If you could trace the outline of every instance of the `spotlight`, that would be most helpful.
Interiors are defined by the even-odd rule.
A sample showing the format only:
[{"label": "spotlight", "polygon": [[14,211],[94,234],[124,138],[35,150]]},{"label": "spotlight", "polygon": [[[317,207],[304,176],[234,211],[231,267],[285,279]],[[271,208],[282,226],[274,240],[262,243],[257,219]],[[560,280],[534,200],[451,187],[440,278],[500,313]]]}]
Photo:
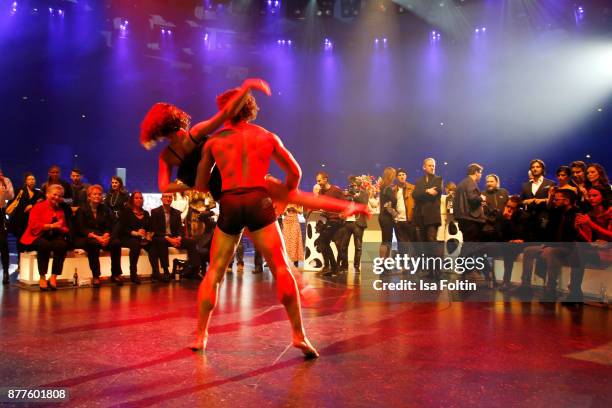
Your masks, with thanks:
[{"label": "spotlight", "polygon": [[327,51],[331,51],[333,49],[333,45],[332,41],[327,38],[325,38],[324,41],[324,50]]},{"label": "spotlight", "polygon": [[287,44],[291,46],[292,45],[292,41],[290,39],[289,41],[288,39]]},{"label": "spotlight", "polygon": [[204,38],[205,43],[207,40],[208,42],[209,36],[209,34],[207,33],[205,33]]},{"label": "spotlight", "polygon": [[341,0],[341,16],[344,18],[349,18],[358,16],[360,12],[362,0]]},{"label": "spotlight", "polygon": [[317,16],[332,17],[333,13],[335,0],[317,0]]},{"label": "spotlight", "polygon": [[61,16],[63,17],[64,15],[64,11],[60,9],[59,11],[58,9],[58,13],[60,17]]}]

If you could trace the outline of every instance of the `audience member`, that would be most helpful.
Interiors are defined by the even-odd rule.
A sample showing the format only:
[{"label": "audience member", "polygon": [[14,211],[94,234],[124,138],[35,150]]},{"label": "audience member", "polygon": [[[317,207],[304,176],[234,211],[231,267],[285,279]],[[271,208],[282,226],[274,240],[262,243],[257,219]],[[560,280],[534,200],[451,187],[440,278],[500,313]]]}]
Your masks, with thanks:
[{"label": "audience member", "polygon": [[87,204],[88,198],[88,190],[87,190],[90,185],[82,182],[82,173],[79,168],[73,168],[70,175],[71,181],[70,188],[71,186],[72,200],[73,200],[71,205],[73,213],[76,213],[77,210],[84,205]]},{"label": "audience member", "polygon": [[141,191],[134,191],[130,196],[128,202],[127,207],[123,209],[119,217],[118,227],[116,230],[122,246],[129,248],[130,278],[133,283],[140,284],[140,279],[137,273],[137,265],[141,249],[146,249],[152,269],[153,275],[159,274],[159,268],[156,255],[154,252],[156,248],[152,244],[152,239],[153,235],[150,216],[148,212],[143,209],[144,199]]},{"label": "audience member", "polygon": [[[342,244],[342,227],[344,222],[338,213],[328,212],[324,212],[323,215],[326,221],[320,234],[319,241],[326,267],[321,272],[328,275],[336,274],[338,270],[337,260],[334,256],[331,246],[332,241],[335,243],[337,251],[339,252]],[[319,195],[323,195],[338,199],[344,199],[344,195],[339,187],[330,183],[328,174],[324,172],[319,172],[316,176],[316,182],[320,188]]]},{"label": "audience member", "polygon": [[[191,269],[198,270],[200,266],[200,262],[199,255],[196,249],[196,242],[185,236],[185,232],[181,222],[181,212],[171,206],[173,199],[173,193],[162,193],[162,205],[156,208],[151,211],[151,220],[152,230],[154,235],[153,240],[155,247],[153,251],[161,264],[164,274],[163,278],[165,282],[170,280],[169,265],[169,254],[168,249],[170,246],[180,249],[186,249],[188,253],[188,259]],[[157,259],[154,259],[156,264],[153,270],[152,281],[160,279]]]},{"label": "audience member", "polygon": [[102,203],[103,188],[98,184],[87,187],[87,202],[82,205],[78,210],[76,214],[77,222],[77,233],[78,237],[75,243],[76,247],[84,249],[87,253],[89,266],[91,270],[93,278],[92,284],[94,288],[100,287],[100,278],[101,274],[100,261],[100,250],[109,250],[111,257],[111,280],[119,285],[123,285],[121,266],[121,244],[117,236],[113,237],[111,233],[114,225],[113,215],[109,207]]},{"label": "audience member", "polygon": [[304,254],[303,241],[300,222],[298,217],[303,211],[301,207],[290,203],[286,208],[284,215],[282,233],[284,238],[287,254],[291,262],[293,262],[294,266],[298,267],[300,261],[304,261]]},{"label": "audience member", "polygon": [[521,286],[514,291],[517,295],[529,298],[532,294],[531,281],[533,261],[540,258],[544,261],[546,268],[546,289],[543,299],[550,300],[556,299],[556,293],[557,281],[561,266],[565,263],[575,265],[576,259],[575,246],[571,244],[562,245],[562,243],[571,243],[577,240],[577,231],[575,227],[576,209],[574,205],[575,195],[569,190],[563,189],[555,192],[553,198],[553,206],[549,214],[550,220],[545,231],[544,240],[545,244],[529,246],[524,250],[523,259],[523,269],[521,277]]},{"label": "audience member", "polygon": [[117,176],[112,176],[111,181],[111,185],[105,197],[104,203],[110,208],[116,220],[118,220],[121,213],[126,207],[130,197],[128,192],[124,187],[123,181],[121,177]]},{"label": "audience member", "polygon": [[529,216],[529,233],[528,240],[536,242],[544,242],[548,220],[548,215],[547,206],[549,195],[549,189],[555,186],[554,181],[544,178],[546,168],[543,161],[539,159],[533,159],[530,163],[530,170],[532,179],[522,185],[522,189],[521,198],[524,206]]},{"label": "audience member", "polygon": [[383,170],[382,180],[380,184],[380,212],[378,217],[379,225],[381,229],[382,239],[379,251],[379,256],[386,258],[390,256],[392,245],[394,228],[396,228],[394,220],[397,214],[396,208],[396,196],[393,188],[393,184],[396,177],[396,170],[392,167],[388,167]]},{"label": "audience member", "polygon": [[0,168],[0,256],[3,269],[3,284],[9,284],[9,259],[8,236],[8,232],[6,222],[6,213],[7,201],[14,199],[14,191],[12,183],[9,178],[4,176],[3,172]]},{"label": "audience member", "polygon": [[[348,270],[348,252],[351,236],[353,237],[354,245],[354,253],[353,264],[355,272],[360,272],[360,268],[362,251],[362,244],[364,231],[367,226],[367,221],[364,215],[361,214],[356,216],[351,216],[345,219],[343,238],[340,251],[341,257],[341,270]],[[361,181],[355,176],[349,176],[348,180],[349,184],[345,194],[347,200],[362,204],[368,204],[368,193],[362,188]]]},{"label": "audience member", "polygon": [[14,235],[17,240],[17,250],[19,259],[24,249],[20,240],[27,227],[30,213],[33,206],[39,202],[43,201],[45,197],[40,190],[35,187],[36,180],[33,174],[28,172],[24,176],[24,185],[17,193],[15,197],[9,204],[6,212],[10,212],[9,217],[8,229],[10,233]]},{"label": "audience member", "polygon": [[[37,252],[38,271],[40,276],[39,285],[41,290],[46,291],[49,287],[54,291],[57,287],[57,276],[62,274],[63,264],[68,248],[67,238],[69,230],[65,212],[61,207],[64,192],[64,188],[57,184],[51,184],[46,187],[46,200],[37,204],[32,208],[27,227],[21,239],[22,244]],[[53,260],[51,271],[52,275],[48,283],[46,279],[49,261],[52,252]]]}]

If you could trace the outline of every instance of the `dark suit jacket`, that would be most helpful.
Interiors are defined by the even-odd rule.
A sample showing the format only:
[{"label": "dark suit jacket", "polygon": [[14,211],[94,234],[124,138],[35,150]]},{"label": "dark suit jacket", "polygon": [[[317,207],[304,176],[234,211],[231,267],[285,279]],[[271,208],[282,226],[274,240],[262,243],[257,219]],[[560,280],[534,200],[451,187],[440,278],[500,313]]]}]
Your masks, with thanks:
[{"label": "dark suit jacket", "polygon": [[[161,206],[151,210],[151,221],[152,229],[155,237],[162,237],[166,236],[166,221],[163,206]],[[184,237],[184,232],[181,220],[181,212],[173,208],[170,208],[170,226],[171,236],[175,237],[178,236]]]},{"label": "dark suit jacket", "polygon": [[484,210],[482,206],[482,202],[481,193],[475,181],[471,177],[467,176],[457,185],[454,201],[454,215],[455,219],[461,219],[484,223],[486,219],[484,214]]},{"label": "dark suit jacket", "polygon": [[[415,213],[417,225],[421,226],[441,224],[441,207],[442,181],[442,177],[433,175],[427,181],[425,176],[416,181],[414,190],[412,194],[415,201]],[[428,189],[434,187],[438,192],[437,196],[433,196],[424,192]]]},{"label": "dark suit jacket", "polygon": [[109,207],[103,204],[100,204],[97,209],[97,215],[94,219],[92,208],[87,204],[79,208],[76,214],[76,227],[77,235],[83,237],[87,237],[89,233],[93,233],[97,235],[102,235],[105,233],[111,233],[113,228],[114,220],[112,213]]},{"label": "dark suit jacket", "polygon": [[[360,192],[358,196],[353,200],[354,202],[362,204],[367,205],[368,201],[368,194],[365,190],[360,190]],[[367,227],[367,219],[365,215],[361,214],[360,214],[356,216],[356,225],[357,225],[364,228]]]},{"label": "dark suit jacket", "polygon": [[[544,178],[542,183],[538,189],[535,195],[532,192],[532,182],[528,181],[522,185],[522,189],[521,196],[522,200],[535,198],[540,199],[548,198],[549,189],[555,186],[554,181]],[[543,204],[543,207],[546,207],[546,204]]]}]

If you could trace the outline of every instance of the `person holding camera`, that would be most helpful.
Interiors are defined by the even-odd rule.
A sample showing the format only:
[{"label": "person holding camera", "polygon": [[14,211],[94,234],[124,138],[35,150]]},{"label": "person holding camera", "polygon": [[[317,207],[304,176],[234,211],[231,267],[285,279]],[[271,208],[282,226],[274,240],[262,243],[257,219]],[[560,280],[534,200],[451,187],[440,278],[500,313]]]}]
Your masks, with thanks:
[{"label": "person holding camera", "polygon": [[509,192],[505,189],[500,187],[500,178],[495,174],[490,174],[485,177],[486,185],[486,189],[483,193],[484,200],[483,203],[483,207],[486,220],[485,224],[482,230],[482,241],[494,241],[496,235],[495,224],[497,216],[503,212],[507,201],[509,197]]},{"label": "person holding camera", "polygon": [[[341,248],[339,248],[338,265],[340,271],[348,271],[348,249],[351,237],[352,236],[354,240],[354,254],[353,263],[355,272],[360,272],[360,263],[362,251],[362,243],[364,231],[367,226],[366,216],[362,214],[350,216],[346,218],[343,227]],[[351,175],[348,179],[349,184],[347,188],[344,192],[345,199],[349,201],[366,205],[369,199],[368,194],[361,186],[361,183],[358,177]]]}]

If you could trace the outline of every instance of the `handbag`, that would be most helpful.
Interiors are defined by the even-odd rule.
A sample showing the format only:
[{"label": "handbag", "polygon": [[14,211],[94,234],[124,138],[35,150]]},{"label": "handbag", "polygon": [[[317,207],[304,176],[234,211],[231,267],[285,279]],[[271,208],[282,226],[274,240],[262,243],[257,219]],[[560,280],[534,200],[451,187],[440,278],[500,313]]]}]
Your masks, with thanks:
[{"label": "handbag", "polygon": [[20,202],[20,200],[23,194],[23,190],[21,190],[15,199],[7,206],[6,211],[6,215],[10,216],[14,213]]}]

